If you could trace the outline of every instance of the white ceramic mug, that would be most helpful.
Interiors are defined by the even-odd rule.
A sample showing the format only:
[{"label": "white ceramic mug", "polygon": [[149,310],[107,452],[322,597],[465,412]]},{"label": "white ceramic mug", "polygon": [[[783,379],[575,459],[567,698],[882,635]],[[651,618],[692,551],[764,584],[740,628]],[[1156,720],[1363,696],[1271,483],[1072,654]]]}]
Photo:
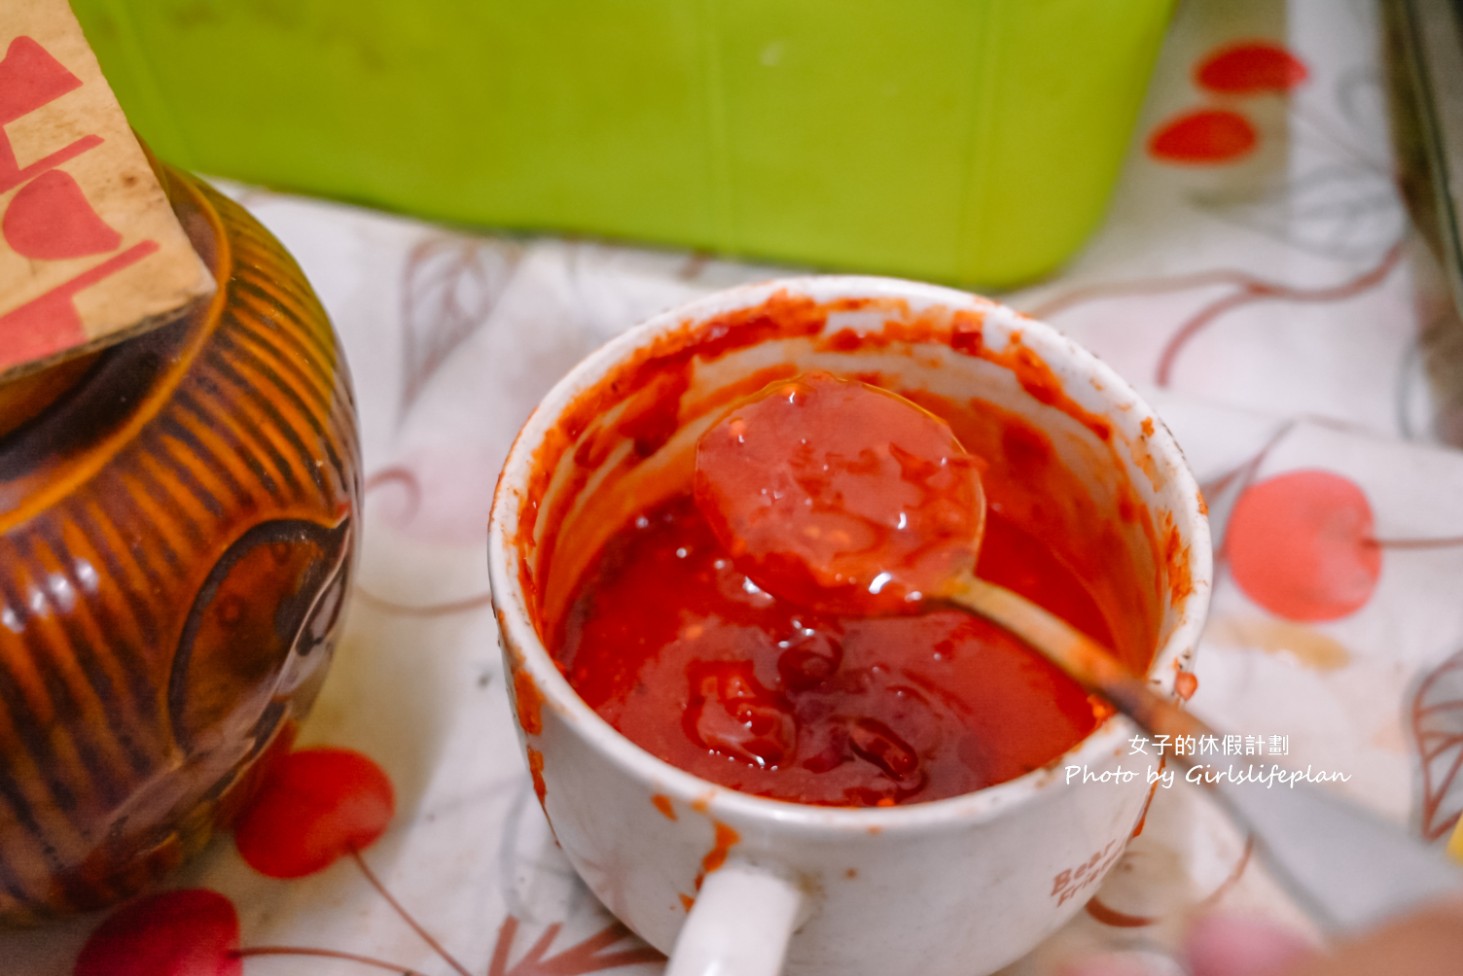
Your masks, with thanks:
[{"label": "white ceramic mug", "polygon": [[[670,766],[621,736],[575,694],[545,647],[543,622],[562,612],[571,587],[605,539],[631,515],[688,481],[694,439],[729,403],[778,372],[814,368],[877,380],[891,388],[980,401],[1024,419],[1045,433],[1080,490],[1059,501],[1066,518],[1112,526],[1103,557],[1124,568],[1107,600],[1133,618],[1116,629],[1151,642],[1150,681],[1168,694],[1192,655],[1207,607],[1211,580],[1210,538],[1198,489],[1171,435],[1121,378],[1057,331],[983,299],[948,289],[874,277],[806,277],[729,290],[655,317],[593,354],[548,394],[520,432],[499,481],[490,518],[489,569],[516,714],[537,792],[560,845],[577,872],[609,909],[649,943],[672,955],[671,976],[834,976],[974,976],[990,972],[1025,954],[1082,906],[1123,851],[1150,797],[1143,757],[1130,755],[1131,725],[1116,717],[1042,769],[967,795],[888,808],[853,809],[806,805],[741,794]],[[1139,772],[1126,783],[1093,782],[1118,767]]]}]

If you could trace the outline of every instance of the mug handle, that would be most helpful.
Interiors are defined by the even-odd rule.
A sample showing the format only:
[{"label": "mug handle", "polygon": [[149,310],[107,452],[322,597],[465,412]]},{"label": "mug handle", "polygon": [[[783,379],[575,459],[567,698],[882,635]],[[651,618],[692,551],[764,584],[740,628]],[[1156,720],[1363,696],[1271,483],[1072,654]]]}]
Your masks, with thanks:
[{"label": "mug handle", "polygon": [[733,859],[706,877],[672,951],[664,976],[779,976],[791,935],[806,919],[807,899],[805,893],[791,880],[773,870]]}]

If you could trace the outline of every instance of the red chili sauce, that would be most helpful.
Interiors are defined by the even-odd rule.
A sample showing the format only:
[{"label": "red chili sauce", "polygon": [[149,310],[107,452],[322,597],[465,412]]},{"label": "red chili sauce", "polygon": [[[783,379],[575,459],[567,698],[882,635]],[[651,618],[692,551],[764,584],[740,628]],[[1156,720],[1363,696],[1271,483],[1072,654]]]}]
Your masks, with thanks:
[{"label": "red chili sauce", "polygon": [[951,584],[974,566],[981,539],[986,506],[978,461],[965,451],[946,422],[907,399],[873,386],[819,372],[775,383],[735,407],[700,437],[695,456],[694,497],[717,537],[756,584],[799,605],[863,616],[924,611],[926,600],[950,592]]},{"label": "red chili sauce", "polygon": [[[1105,711],[1074,682],[997,627],[958,609],[865,616],[849,580],[868,586],[867,567],[845,561],[837,574],[813,581],[802,569],[791,576],[797,603],[775,597],[751,581],[742,568],[767,583],[766,564],[748,560],[746,540],[724,545],[688,490],[642,513],[611,537],[585,574],[551,644],[570,681],[585,701],[632,741],[675,766],[743,792],[814,804],[869,806],[940,799],[999,783],[1050,762],[1090,732]],[[824,445],[877,441],[895,448],[856,462],[873,473],[892,457],[908,485],[930,489],[903,493],[907,518],[881,528],[865,519],[852,527],[869,559],[879,552],[908,567],[913,552],[947,573],[960,544],[912,546],[900,530],[910,521],[935,534],[974,530],[979,546],[977,575],[1022,593],[1110,647],[1113,637],[1096,599],[1048,545],[991,508],[980,537],[980,484],[958,465],[935,470],[915,457],[940,453],[939,437],[901,441],[897,421],[870,428],[842,404],[840,410],[811,418]],[[809,610],[809,591],[796,591],[798,582],[828,585],[835,598]],[[825,509],[811,520],[821,531],[843,525]],[[842,499],[859,508],[859,486],[844,481]],[[968,513],[946,511],[937,502],[953,497],[972,508]],[[796,425],[782,424],[767,428],[786,438]],[[880,588],[908,600],[910,588]],[[827,555],[832,566],[845,548]]]}]

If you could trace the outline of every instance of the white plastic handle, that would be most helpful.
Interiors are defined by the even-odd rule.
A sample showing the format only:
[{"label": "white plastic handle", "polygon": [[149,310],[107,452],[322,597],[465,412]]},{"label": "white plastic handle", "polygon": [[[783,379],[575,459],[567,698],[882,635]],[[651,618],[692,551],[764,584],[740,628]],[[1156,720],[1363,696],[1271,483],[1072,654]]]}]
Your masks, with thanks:
[{"label": "white plastic handle", "polygon": [[733,859],[707,876],[673,950],[665,976],[777,976],[781,973],[789,939],[804,919],[806,898],[803,892],[789,879],[771,870]]}]

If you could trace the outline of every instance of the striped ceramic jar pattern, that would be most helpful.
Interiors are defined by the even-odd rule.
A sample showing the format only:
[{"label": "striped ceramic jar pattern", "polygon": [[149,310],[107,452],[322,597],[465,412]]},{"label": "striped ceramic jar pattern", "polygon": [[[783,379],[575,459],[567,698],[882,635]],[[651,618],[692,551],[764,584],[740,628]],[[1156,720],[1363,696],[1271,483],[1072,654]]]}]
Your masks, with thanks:
[{"label": "striped ceramic jar pattern", "polygon": [[142,888],[189,857],[239,805],[271,749],[281,747],[319,689],[338,629],[354,558],[360,482],[356,419],[348,373],[328,320],[295,263],[274,239],[235,203],[174,172],[166,176],[174,206],[221,286],[208,307],[142,337],[132,339],[0,399],[0,920],[20,921],[102,905]]}]

